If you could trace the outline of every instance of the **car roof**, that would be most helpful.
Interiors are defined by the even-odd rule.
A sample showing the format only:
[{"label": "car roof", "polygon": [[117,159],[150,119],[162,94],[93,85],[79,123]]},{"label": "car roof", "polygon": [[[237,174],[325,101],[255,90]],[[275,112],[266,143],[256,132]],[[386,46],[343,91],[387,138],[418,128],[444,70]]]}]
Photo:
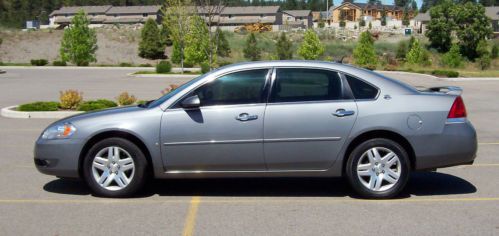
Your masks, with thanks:
[{"label": "car roof", "polygon": [[335,70],[364,80],[378,87],[387,92],[399,94],[413,94],[417,93],[417,89],[405,83],[373,71],[361,68],[348,64],[324,61],[302,60],[275,60],[273,61],[240,62],[222,67],[212,72],[214,76],[216,76],[230,72],[241,70],[257,68],[286,67],[313,68]]}]

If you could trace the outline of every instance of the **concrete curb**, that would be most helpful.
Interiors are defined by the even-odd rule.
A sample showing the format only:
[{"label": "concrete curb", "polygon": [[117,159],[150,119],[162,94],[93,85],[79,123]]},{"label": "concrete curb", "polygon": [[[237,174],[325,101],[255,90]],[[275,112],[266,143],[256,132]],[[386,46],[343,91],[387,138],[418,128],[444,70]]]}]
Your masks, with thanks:
[{"label": "concrete curb", "polygon": [[138,78],[184,78],[191,79],[200,76],[201,74],[194,75],[190,74],[138,74],[130,73],[126,75],[128,76]]},{"label": "concrete curb", "polygon": [[1,116],[8,118],[15,118],[26,119],[30,118],[51,119],[59,119],[74,115],[83,113],[83,111],[52,111],[42,112],[44,111],[28,112],[18,111],[14,110],[19,106],[11,106],[3,108],[2,108],[0,112]]},{"label": "concrete curb", "polygon": [[[87,67],[67,66],[0,66],[0,69],[43,69],[48,70],[52,69],[61,70],[70,70],[74,69],[91,70],[145,70],[155,70],[155,68],[153,67],[101,67],[91,66]],[[201,71],[201,68],[184,68],[184,70],[189,71]],[[171,69],[174,72],[180,72],[182,68],[178,68],[176,67]]]},{"label": "concrete curb", "polygon": [[439,78],[448,81],[460,82],[475,81],[499,81],[499,78],[495,77],[472,77],[468,78],[464,77],[461,77],[457,78]]}]

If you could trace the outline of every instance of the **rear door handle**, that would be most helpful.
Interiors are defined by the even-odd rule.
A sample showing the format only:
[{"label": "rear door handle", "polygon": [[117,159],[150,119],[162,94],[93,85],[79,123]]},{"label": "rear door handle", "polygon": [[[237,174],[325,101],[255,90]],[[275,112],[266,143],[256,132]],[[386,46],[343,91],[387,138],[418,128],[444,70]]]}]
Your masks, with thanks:
[{"label": "rear door handle", "polygon": [[334,113],[333,114],[334,116],[339,117],[350,116],[355,114],[355,112],[351,110],[339,109]]},{"label": "rear door handle", "polygon": [[242,113],[240,114],[236,117],[235,118],[236,120],[243,121],[255,120],[258,119],[258,115],[250,115],[247,113]]}]

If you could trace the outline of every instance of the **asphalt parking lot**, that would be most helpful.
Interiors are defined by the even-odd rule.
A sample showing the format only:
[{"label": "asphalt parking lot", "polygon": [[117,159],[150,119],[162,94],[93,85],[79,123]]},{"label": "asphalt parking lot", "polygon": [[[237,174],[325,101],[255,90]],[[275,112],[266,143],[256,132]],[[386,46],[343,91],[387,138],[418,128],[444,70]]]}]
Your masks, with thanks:
[{"label": "asphalt parking lot", "polygon": [[[0,117],[0,235],[78,235],[82,234],[109,235],[285,235],[338,235],[342,234],[365,235],[379,234],[412,235],[499,235],[499,81],[452,81],[438,80],[424,75],[389,73],[389,76],[420,86],[455,85],[464,88],[463,97],[471,120],[478,132],[479,146],[478,156],[474,165],[440,169],[436,172],[414,173],[404,193],[399,199],[379,201],[356,199],[343,179],[238,179],[216,180],[163,180],[151,181],[139,197],[128,199],[105,199],[92,196],[83,182],[59,179],[38,173],[33,164],[32,156],[33,144],[45,127],[55,120],[47,119],[11,119]],[[107,98],[112,99],[123,91],[127,91],[144,100],[158,97],[161,90],[172,84],[182,83],[187,79],[171,78],[137,78],[126,76],[135,69],[43,69],[1,68],[8,72],[0,75],[0,107],[4,107],[39,100],[58,100],[59,90],[76,89],[83,91],[85,99]]]}]

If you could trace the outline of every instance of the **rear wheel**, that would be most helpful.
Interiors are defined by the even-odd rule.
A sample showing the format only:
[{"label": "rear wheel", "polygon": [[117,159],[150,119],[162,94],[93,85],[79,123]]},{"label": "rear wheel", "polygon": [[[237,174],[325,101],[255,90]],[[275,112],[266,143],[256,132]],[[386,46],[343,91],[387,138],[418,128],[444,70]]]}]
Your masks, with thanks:
[{"label": "rear wheel", "polygon": [[346,173],[348,180],[355,191],[363,197],[370,198],[390,198],[396,196],[405,186],[408,180],[410,168],[409,167],[409,158],[404,148],[394,141],[387,139],[378,138],[365,141],[356,147],[351,153],[348,160],[346,168]]},{"label": "rear wheel", "polygon": [[137,192],[143,185],[145,181],[147,162],[145,157],[141,150],[133,143],[125,139],[119,138],[109,138],[96,143],[89,151],[84,161],[83,171],[85,180],[91,189],[98,195],[106,197],[127,197]]}]

